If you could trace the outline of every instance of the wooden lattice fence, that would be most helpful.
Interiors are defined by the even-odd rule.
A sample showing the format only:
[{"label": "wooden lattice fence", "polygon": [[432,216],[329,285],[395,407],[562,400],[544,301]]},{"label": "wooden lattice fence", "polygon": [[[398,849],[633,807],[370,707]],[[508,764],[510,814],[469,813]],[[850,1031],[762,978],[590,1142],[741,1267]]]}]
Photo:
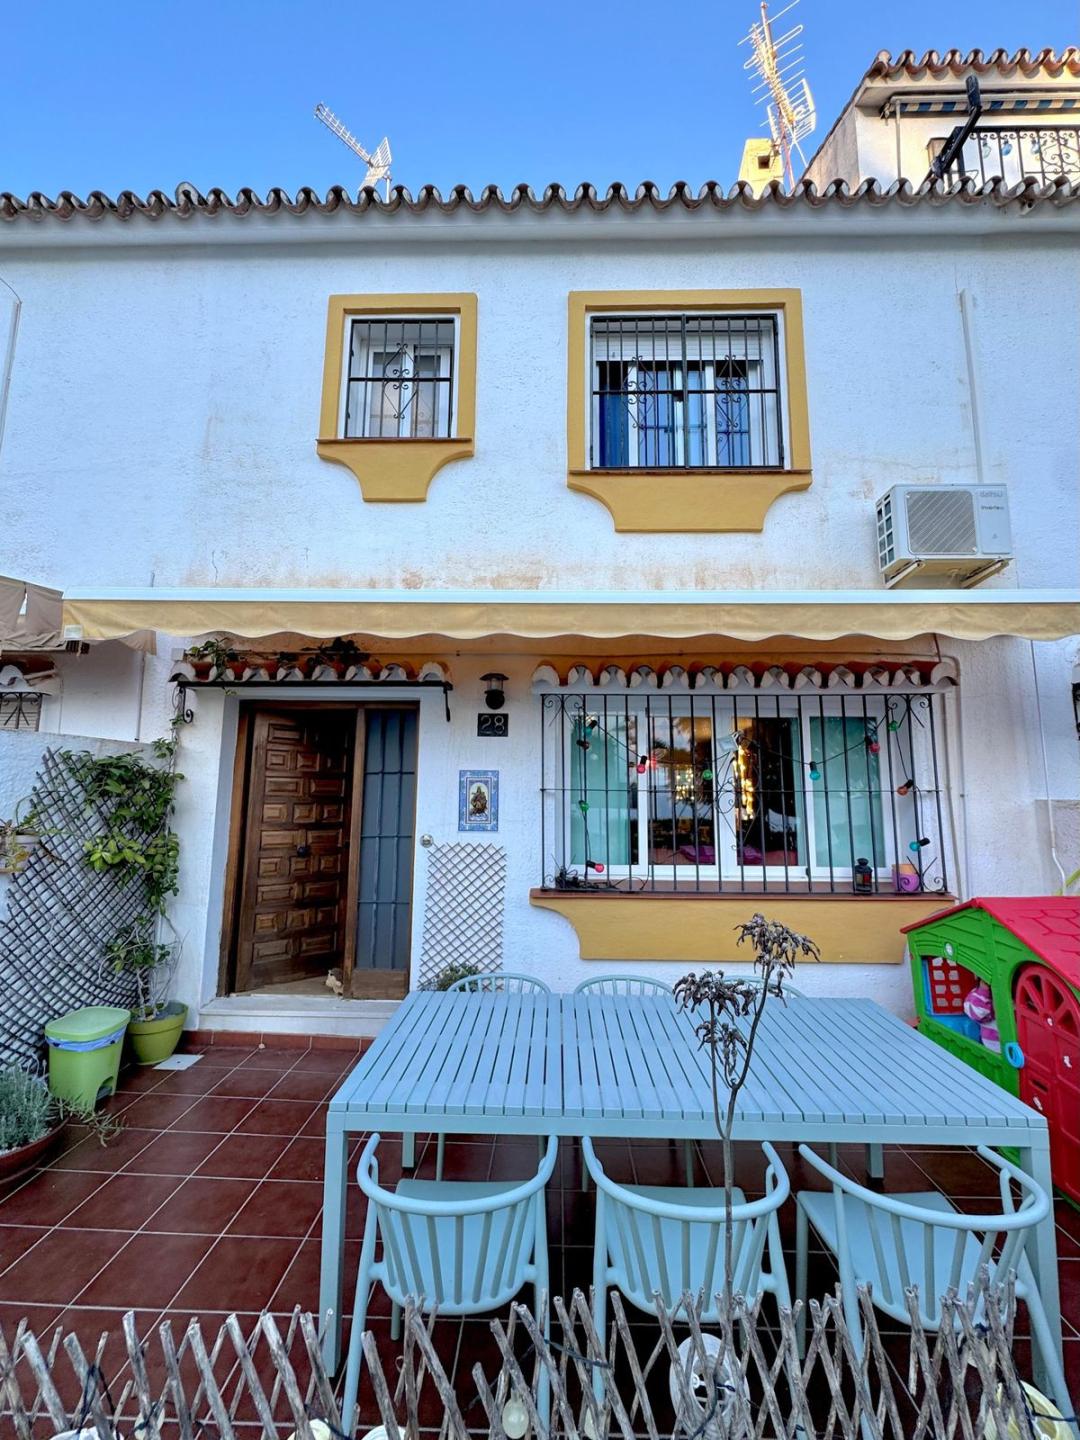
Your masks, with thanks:
[{"label": "wooden lattice fence", "polygon": [[121,886],[112,874],[95,872],[86,862],[86,842],[101,829],[101,812],[89,805],[82,787],[60,750],[46,750],[29,801],[43,840],[29,856],[24,870],[11,879],[6,920],[0,921],[0,1064],[33,1065],[42,1058],[44,1024],[52,1018],[84,1005],[111,1004],[130,1007],[136,1002],[136,985],[130,973],[117,974],[104,957],[105,944],[139,914],[143,904],[138,885]]},{"label": "wooden lattice fence", "polygon": [[[941,1332],[924,1333],[912,1295],[910,1339],[881,1335],[868,1295],[861,1297],[866,1349],[857,1360],[838,1297],[812,1304],[805,1358],[800,1358],[792,1315],[767,1322],[757,1307],[736,1306],[734,1358],[718,1369],[689,1295],[673,1319],[658,1306],[656,1324],[644,1338],[640,1315],[632,1329],[616,1295],[611,1298],[611,1342],[602,1354],[587,1300],[577,1291],[567,1306],[556,1297],[551,1339],[545,1342],[529,1309],[514,1305],[507,1319],[490,1324],[498,1358],[485,1367],[463,1356],[453,1385],[436,1348],[438,1320],[406,1309],[402,1341],[388,1350],[367,1332],[359,1416],[341,1417],[337,1388],[323,1366],[316,1322],[296,1311],[283,1331],[271,1315],[263,1315],[247,1335],[234,1315],[214,1334],[205,1334],[197,1320],[177,1339],[168,1321],[147,1337],[137,1335],[134,1313],[122,1317],[122,1346],[105,1336],[88,1351],[74,1334],[37,1337],[23,1324],[0,1345],[0,1423],[21,1439],[85,1426],[100,1439],[236,1440],[350,1437],[382,1424],[388,1440],[405,1440],[424,1431],[451,1440],[477,1435],[502,1440],[530,1432],[540,1440],[656,1440],[679,1433],[687,1440],[978,1440],[989,1435],[1035,1437],[1033,1413],[1012,1361],[1012,1294],[946,1299]],[[550,1422],[542,1421],[537,1396],[541,1369],[551,1385]]]}]

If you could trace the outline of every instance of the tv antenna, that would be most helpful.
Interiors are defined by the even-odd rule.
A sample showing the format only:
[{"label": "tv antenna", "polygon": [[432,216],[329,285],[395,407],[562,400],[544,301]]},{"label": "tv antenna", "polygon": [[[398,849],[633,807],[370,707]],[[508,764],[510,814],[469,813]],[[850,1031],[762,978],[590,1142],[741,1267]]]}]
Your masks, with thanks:
[{"label": "tv antenna", "polygon": [[794,0],[774,17],[769,17],[767,0],[761,0],[759,21],[752,24],[748,33],[739,44],[750,44],[751,54],[743,67],[758,78],[752,92],[758,97],[757,103],[766,103],[767,118],[774,154],[781,157],[784,176],[790,188],[794,183],[792,151],[806,164],[800,143],[816,129],[816,107],[805,74],[801,23],[793,26],[778,38],[774,37],[773,24],[794,9],[799,0]]},{"label": "tv antenna", "polygon": [[375,187],[385,180],[385,197],[389,202],[391,178],[391,152],[388,138],[384,138],[373,153],[368,152],[329,108],[321,102],[315,106],[314,117],[320,121],[365,163],[367,170],[361,188]]}]

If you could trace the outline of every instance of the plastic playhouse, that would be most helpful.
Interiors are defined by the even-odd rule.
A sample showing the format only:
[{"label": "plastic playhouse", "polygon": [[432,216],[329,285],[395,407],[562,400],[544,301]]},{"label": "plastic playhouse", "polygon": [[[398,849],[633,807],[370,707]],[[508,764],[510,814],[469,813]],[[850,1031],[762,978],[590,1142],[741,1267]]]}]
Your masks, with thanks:
[{"label": "plastic playhouse", "polygon": [[1050,1129],[1054,1182],[1064,1192],[1080,1204],[1080,897],[976,898],[903,928],[908,941],[919,1030],[1045,1115]]}]

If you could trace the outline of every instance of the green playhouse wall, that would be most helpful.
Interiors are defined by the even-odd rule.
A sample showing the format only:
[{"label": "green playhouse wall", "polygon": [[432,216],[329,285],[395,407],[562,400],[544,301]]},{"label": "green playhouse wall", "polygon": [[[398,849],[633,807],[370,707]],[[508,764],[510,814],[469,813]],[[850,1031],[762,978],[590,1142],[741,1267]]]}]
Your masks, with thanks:
[{"label": "green playhouse wall", "polygon": [[[1018,1071],[1006,1058],[942,1023],[929,1012],[923,960],[943,954],[989,984],[1003,1051],[1008,1044],[1017,1042],[1013,993],[1014,977],[1019,966],[1043,961],[985,910],[971,908],[930,921],[907,935],[914,996],[920,1031],[1014,1095],[1019,1095]],[[951,955],[945,948],[952,945]]]}]

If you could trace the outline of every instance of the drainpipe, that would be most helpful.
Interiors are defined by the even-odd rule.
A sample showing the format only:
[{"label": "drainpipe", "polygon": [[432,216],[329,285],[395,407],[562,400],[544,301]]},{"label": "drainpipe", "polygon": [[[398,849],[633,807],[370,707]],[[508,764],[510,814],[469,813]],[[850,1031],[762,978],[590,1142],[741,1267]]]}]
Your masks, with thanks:
[{"label": "drainpipe", "polygon": [[17,338],[22,306],[21,298],[11,285],[0,275],[0,283],[10,294],[13,298],[12,312],[2,370],[0,374],[0,451],[2,451],[6,422],[9,395]]}]

